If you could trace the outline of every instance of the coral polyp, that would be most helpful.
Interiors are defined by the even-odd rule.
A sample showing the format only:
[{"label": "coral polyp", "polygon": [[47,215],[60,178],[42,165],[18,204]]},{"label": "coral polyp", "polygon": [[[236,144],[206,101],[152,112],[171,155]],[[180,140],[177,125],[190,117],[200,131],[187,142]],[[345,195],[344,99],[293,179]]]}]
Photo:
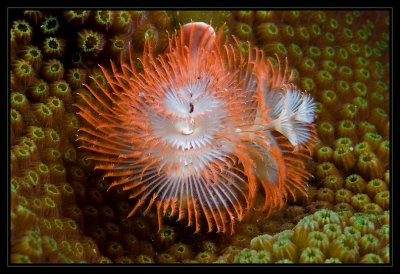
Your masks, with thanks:
[{"label": "coral polyp", "polygon": [[[137,202],[127,217],[132,216],[141,209],[146,215],[152,207],[156,207],[160,228],[165,215],[186,221],[188,226],[195,226],[197,232],[203,230],[233,233],[235,223],[242,220],[253,206],[269,215],[272,209],[282,207],[289,198],[295,198],[300,193],[306,193],[306,185],[309,174],[305,169],[304,161],[315,138],[313,125],[315,105],[312,97],[299,91],[290,81],[291,74],[286,63],[278,62],[278,69],[269,61],[265,61],[263,52],[256,48],[250,48],[246,56],[241,52],[237,40],[231,46],[224,42],[222,28],[217,34],[212,27],[204,23],[190,23],[183,26],[177,36],[170,37],[168,49],[163,55],[153,56],[151,42],[147,41],[141,61],[143,72],[136,70],[131,51],[129,62],[121,62],[121,68],[111,63],[112,73],[101,67],[108,86],[104,85],[93,79],[99,88],[96,92],[92,87],[85,85],[95,101],[82,94],[83,104],[78,104],[79,114],[86,123],[80,129],[78,138],[82,143],[81,147],[92,152],[90,159],[97,161],[96,169],[106,170],[104,177],[114,178],[109,188],[120,186]],[[207,225],[202,229],[202,220]]]}]

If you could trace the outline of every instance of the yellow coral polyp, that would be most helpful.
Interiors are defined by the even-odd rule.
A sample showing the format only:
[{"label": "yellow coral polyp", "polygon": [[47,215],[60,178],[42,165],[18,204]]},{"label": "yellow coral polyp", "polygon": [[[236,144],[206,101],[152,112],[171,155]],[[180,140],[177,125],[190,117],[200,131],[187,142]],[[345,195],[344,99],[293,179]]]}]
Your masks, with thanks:
[{"label": "yellow coral polyp", "polygon": [[328,251],[329,245],[330,244],[328,236],[323,232],[317,231],[312,231],[314,232],[310,232],[307,237],[307,246],[310,247],[314,247],[319,249],[323,252],[325,253]]},{"label": "yellow coral polyp", "polygon": [[360,253],[362,254],[375,253],[379,250],[380,244],[379,239],[375,236],[372,234],[366,234],[360,239],[359,243],[360,247]]},{"label": "yellow coral polyp", "polygon": [[344,235],[341,235],[340,237],[334,240],[331,244],[329,248],[330,252],[329,253],[331,257],[336,258],[337,258],[344,263],[356,263],[360,256],[358,242],[352,238],[349,237]]},{"label": "yellow coral polyp", "polygon": [[275,242],[272,247],[272,253],[275,259],[278,260],[284,259],[288,259],[292,261],[297,261],[299,255],[297,246],[291,241],[288,239],[282,239]]},{"label": "yellow coral polyp", "polygon": [[335,239],[339,237],[342,233],[342,229],[340,225],[339,224],[331,223],[332,224],[327,224],[323,226],[323,230],[324,234],[328,237],[329,241],[331,242]]},{"label": "yellow coral polyp", "polygon": [[255,237],[250,241],[250,248],[255,250],[259,251],[263,250],[272,252],[273,237],[271,235],[267,234],[263,234]]},{"label": "yellow coral polyp", "polygon": [[372,153],[364,152],[358,158],[356,166],[356,170],[365,178],[371,179],[376,178],[380,178],[383,174],[383,169],[381,161]]},{"label": "yellow coral polyp", "polygon": [[308,216],[304,218],[294,227],[294,233],[292,237],[292,241],[297,245],[301,247],[306,246],[307,238],[307,237],[310,232],[318,230],[320,226],[318,222],[311,217],[313,216]]},{"label": "yellow coral polyp", "polygon": [[383,262],[382,258],[378,255],[373,253],[370,253],[363,256],[360,261],[360,264],[379,264],[383,263]]},{"label": "yellow coral polyp", "polygon": [[343,189],[340,189],[335,192],[335,201],[337,204],[337,205],[341,203],[347,203],[347,204],[351,202],[351,197],[352,199],[353,194],[350,190],[341,188]]},{"label": "yellow coral polyp", "polygon": [[386,190],[387,191],[382,191],[377,193],[374,198],[375,203],[379,205],[382,209],[386,210],[389,208],[390,200],[390,192]]},{"label": "yellow coral polyp", "polygon": [[302,263],[308,264],[317,263],[323,263],[325,258],[325,256],[324,254],[319,248],[315,247],[308,247],[304,249],[300,255],[299,262]]},{"label": "yellow coral polyp", "polygon": [[340,218],[337,214],[336,212],[330,210],[324,209],[318,211],[313,214],[313,218],[318,222],[320,226],[322,226],[326,224],[331,223],[341,224],[341,222]]},{"label": "yellow coral polyp", "polygon": [[40,236],[37,232],[30,230],[31,231],[27,231],[13,246],[13,250],[14,249],[16,253],[26,254],[32,262],[39,262],[43,253]]},{"label": "yellow coral polyp", "polygon": [[375,229],[375,227],[374,223],[369,220],[364,216],[354,216],[350,218],[350,222],[353,226],[354,227],[360,231],[362,235],[368,234],[369,233],[373,233]]}]

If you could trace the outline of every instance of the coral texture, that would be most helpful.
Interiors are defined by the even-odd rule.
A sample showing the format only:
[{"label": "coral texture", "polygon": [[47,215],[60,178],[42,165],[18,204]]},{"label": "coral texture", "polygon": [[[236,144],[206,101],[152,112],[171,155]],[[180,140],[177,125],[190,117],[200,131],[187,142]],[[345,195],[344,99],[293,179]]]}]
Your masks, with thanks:
[{"label": "coral texture", "polygon": [[[391,180],[390,176],[389,37],[389,13],[383,10],[337,11],[277,11],[136,11],[46,10],[10,10],[10,18],[10,183],[10,233],[12,263],[234,263],[389,263],[391,256],[390,214]],[[223,219],[214,204],[203,206],[209,215],[210,227],[204,215],[198,221],[203,227],[193,236],[194,229],[187,229],[188,222],[176,222],[171,209],[166,208],[160,231],[157,204],[143,216],[148,204],[141,208],[130,218],[125,218],[136,205],[122,188],[108,188],[113,181],[98,170],[94,170],[95,162],[76,140],[78,129],[86,125],[74,104],[85,105],[84,98],[93,106],[98,106],[98,97],[108,103],[103,87],[111,88],[98,63],[108,72],[113,71],[110,58],[115,68],[130,64],[124,68],[143,74],[151,64],[143,63],[145,44],[151,44],[153,57],[166,52],[184,57],[185,52],[170,52],[168,36],[190,21],[210,23],[216,30],[223,26],[221,36],[230,38],[216,44],[234,48],[236,59],[231,55],[229,68],[236,68],[244,60],[255,58],[254,46],[266,53],[261,59],[273,71],[278,72],[279,59],[284,69],[286,56],[293,84],[315,98],[316,130],[319,141],[312,151],[312,159],[307,160],[302,168],[313,175],[306,189],[307,195],[296,195],[281,206],[268,208],[266,213],[243,214],[243,219],[236,218],[234,234],[206,233],[212,226],[214,231],[223,230]],[[253,198],[255,206],[263,208],[265,195],[260,193]],[[221,115],[209,116],[210,121],[216,124]],[[160,74],[153,73],[155,83],[161,82]],[[105,104],[100,110],[108,114],[110,105]],[[240,75],[231,75],[231,79],[243,79]],[[107,118],[103,116],[98,124],[104,124]],[[216,73],[222,83],[227,79]],[[247,206],[244,194],[241,206]],[[205,213],[199,203],[196,210]],[[219,106],[213,113],[222,114]],[[182,71],[180,75],[190,75],[189,71]],[[202,110],[194,103],[194,111]],[[209,171],[210,183],[214,174]],[[254,65],[247,65],[249,73]],[[194,215],[194,201],[190,206]],[[289,138],[288,144],[297,140]],[[193,225],[196,217],[191,216]],[[81,85],[86,84],[91,91]]]}]

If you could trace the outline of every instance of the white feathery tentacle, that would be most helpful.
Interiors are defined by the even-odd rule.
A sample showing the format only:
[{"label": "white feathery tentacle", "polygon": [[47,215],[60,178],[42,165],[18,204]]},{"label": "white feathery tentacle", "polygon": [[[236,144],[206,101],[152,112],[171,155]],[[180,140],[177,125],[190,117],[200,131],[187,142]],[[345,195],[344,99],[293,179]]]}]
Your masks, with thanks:
[{"label": "white feathery tentacle", "polygon": [[268,101],[268,106],[270,109],[267,115],[270,120],[269,129],[273,129],[281,133],[289,140],[292,145],[296,146],[304,144],[310,140],[311,136],[308,126],[314,121],[315,103],[313,98],[309,95],[293,89],[287,86],[283,86],[284,91],[265,91],[265,97]]}]

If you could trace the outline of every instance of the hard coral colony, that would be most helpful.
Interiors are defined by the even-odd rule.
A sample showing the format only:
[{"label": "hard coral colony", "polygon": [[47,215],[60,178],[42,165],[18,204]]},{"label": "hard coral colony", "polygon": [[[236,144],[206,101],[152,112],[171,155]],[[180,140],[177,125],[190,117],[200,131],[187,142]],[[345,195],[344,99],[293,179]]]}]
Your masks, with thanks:
[{"label": "hard coral colony", "polygon": [[263,51],[248,45],[248,53],[243,53],[237,40],[232,43],[224,42],[222,28],[217,34],[211,26],[199,21],[182,26],[177,36],[170,37],[168,48],[164,54],[153,56],[151,43],[147,43],[141,61],[144,72],[137,72],[132,56],[118,67],[112,62],[112,73],[101,67],[109,87],[94,80],[100,88],[96,90],[86,84],[91,96],[82,94],[83,104],[78,104],[79,114],[88,124],[80,128],[78,139],[83,142],[82,147],[92,152],[90,159],[97,162],[96,169],[107,171],[103,177],[113,177],[113,182],[109,187],[123,186],[123,190],[130,192],[130,198],[135,199],[135,205],[127,217],[133,216],[142,206],[145,214],[156,206],[160,229],[164,215],[187,221],[188,226],[195,226],[197,232],[201,231],[203,220],[207,225],[207,231],[234,233],[234,225],[253,209],[264,212],[267,217],[274,208],[281,208],[289,197],[295,198],[300,193],[306,194],[307,180],[310,175],[305,169],[304,159],[309,158],[308,150],[315,139],[313,123],[315,107],[313,97],[300,91],[290,82],[292,75],[286,62],[275,68],[271,62],[265,60]]},{"label": "hard coral colony", "polygon": [[[391,208],[389,90],[390,12],[382,10],[339,11],[309,10],[160,11],[150,10],[10,10],[10,200],[10,263],[114,263],[118,264],[167,263],[369,263],[391,263]],[[308,121],[299,122],[301,106],[309,104]],[[319,141],[314,144],[314,122]],[[295,131],[285,130],[285,125],[292,125]]]}]

